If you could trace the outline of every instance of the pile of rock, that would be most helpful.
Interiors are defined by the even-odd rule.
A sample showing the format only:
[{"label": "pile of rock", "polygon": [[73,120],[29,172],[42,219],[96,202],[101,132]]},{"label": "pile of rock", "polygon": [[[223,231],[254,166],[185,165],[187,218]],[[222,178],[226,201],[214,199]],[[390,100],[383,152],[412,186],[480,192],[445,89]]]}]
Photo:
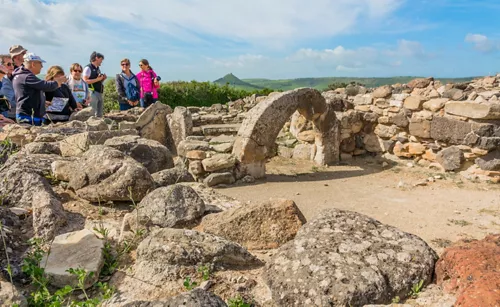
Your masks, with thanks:
[{"label": "pile of rock", "polygon": [[[341,160],[348,160],[355,156],[366,154],[381,154],[388,153],[404,159],[411,159],[424,167],[435,166],[445,171],[455,171],[463,169],[478,161],[468,174],[495,182],[499,181],[500,162],[496,151],[500,144],[500,86],[498,77],[486,77],[472,82],[444,85],[432,78],[416,79],[405,85],[383,86],[373,90],[358,86],[324,92],[323,95],[330,104],[335,105],[337,117],[341,123]],[[310,159],[313,137],[312,124],[299,114],[295,113],[278,138],[278,153],[283,156],[301,159]],[[485,155],[487,163],[483,162]]]}]

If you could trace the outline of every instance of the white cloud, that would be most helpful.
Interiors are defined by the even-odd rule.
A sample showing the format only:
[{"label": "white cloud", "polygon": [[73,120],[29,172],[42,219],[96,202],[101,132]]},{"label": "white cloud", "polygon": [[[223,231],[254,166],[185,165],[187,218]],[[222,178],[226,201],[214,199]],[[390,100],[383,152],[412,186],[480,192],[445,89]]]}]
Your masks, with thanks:
[{"label": "white cloud", "polygon": [[205,57],[213,66],[218,67],[232,68],[239,67],[245,67],[249,65],[254,65],[268,58],[262,55],[247,54],[246,54],[226,59],[218,59],[209,57]]},{"label": "white cloud", "polygon": [[473,44],[475,49],[481,52],[486,52],[484,53],[490,52],[496,50],[500,50],[500,43],[494,41],[490,39],[486,36],[481,34],[467,34],[465,38],[465,42]]}]

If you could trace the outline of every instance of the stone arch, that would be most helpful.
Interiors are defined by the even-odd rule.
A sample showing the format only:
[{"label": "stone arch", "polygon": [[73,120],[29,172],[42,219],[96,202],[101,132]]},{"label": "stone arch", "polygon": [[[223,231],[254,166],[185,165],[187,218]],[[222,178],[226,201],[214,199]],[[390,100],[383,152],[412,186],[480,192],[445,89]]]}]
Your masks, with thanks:
[{"label": "stone arch", "polygon": [[293,113],[297,111],[308,120],[313,121],[315,134],[315,149],[314,161],[321,165],[329,165],[339,161],[340,124],[336,117],[333,106],[329,105],[319,91],[309,88],[302,88],[280,93],[272,93],[267,98],[249,111],[237,135],[233,149],[233,153],[240,162],[240,173],[246,175],[251,175],[256,178],[265,177],[265,164],[267,155],[271,150],[280,131]]}]

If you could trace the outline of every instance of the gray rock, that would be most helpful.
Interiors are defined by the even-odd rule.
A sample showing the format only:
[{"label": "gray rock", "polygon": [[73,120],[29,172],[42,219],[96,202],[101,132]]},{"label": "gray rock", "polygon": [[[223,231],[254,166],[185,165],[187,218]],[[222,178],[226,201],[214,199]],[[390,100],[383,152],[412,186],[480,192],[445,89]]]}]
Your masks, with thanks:
[{"label": "gray rock", "polygon": [[499,147],[500,147],[500,137],[483,137],[479,139],[477,146],[478,147],[481,149],[488,150],[493,150]]},{"label": "gray rock", "polygon": [[104,144],[106,140],[116,137],[126,135],[137,135],[137,131],[135,130],[124,130],[102,131],[94,131],[76,134],[68,137],[61,141],[60,142],[60,148],[62,156],[68,157],[71,156],[78,156],[88,150],[90,146],[95,145],[100,145]]},{"label": "gray rock", "polygon": [[177,148],[177,152],[179,156],[185,157],[186,153],[190,151],[195,150],[208,151],[209,149],[209,143],[205,141],[185,140],[180,142]]},{"label": "gray rock", "polygon": [[23,148],[22,150],[27,154],[53,154],[60,155],[61,153],[58,142],[31,142],[33,143],[26,144]]},{"label": "gray rock", "polygon": [[226,172],[224,173],[213,173],[204,179],[203,183],[209,187],[210,187],[222,184],[231,184],[235,183],[235,179],[232,173]]},{"label": "gray rock", "polygon": [[486,155],[476,159],[475,162],[482,170],[491,171],[500,171],[500,150],[496,150],[492,152],[491,152]]},{"label": "gray rock", "polygon": [[167,115],[168,122],[173,139],[175,144],[175,148],[177,148],[180,142],[186,139],[190,135],[192,134],[193,128],[193,122],[192,118],[191,113],[188,108],[180,106],[177,107],[176,106],[172,114]]},{"label": "gray rock", "polygon": [[210,172],[233,168],[236,162],[236,158],[234,155],[230,154],[217,154],[209,158],[204,159],[202,162],[205,171]]},{"label": "gray rock", "polygon": [[59,160],[64,160],[66,159],[54,154],[28,154],[23,151],[18,152],[18,153],[11,155],[2,167],[0,167],[0,173],[9,169],[15,169],[19,171],[29,172],[39,174],[40,176],[44,176],[51,173],[51,165],[54,161]]},{"label": "gray rock", "polygon": [[74,120],[79,121],[85,121],[89,119],[95,115],[95,113],[92,108],[88,107],[72,114],[69,120],[72,121]]},{"label": "gray rock", "polygon": [[167,115],[172,113],[172,109],[169,106],[159,102],[154,104],[149,107],[141,114],[136,123],[136,128],[139,132],[139,136],[140,135],[144,138],[158,141],[161,144],[167,146],[171,152],[175,152],[175,145],[168,124],[167,119]]},{"label": "gray rock", "polygon": [[421,280],[426,284],[431,283],[437,255],[424,241],[416,236],[401,231],[358,213],[335,209],[331,209],[323,212],[300,229],[294,240],[282,246],[266,265],[264,277],[271,290],[274,301],[280,306],[360,306],[373,303],[390,303],[395,296],[406,297],[413,285]]},{"label": "gray rock", "polygon": [[86,152],[82,156],[79,162],[75,164],[74,172],[69,175],[69,184],[76,192],[78,196],[92,202],[121,201],[140,201],[147,193],[153,189],[154,185],[153,179],[145,167],[130,157],[113,148],[101,145],[93,146]]},{"label": "gray rock", "polygon": [[152,175],[156,187],[162,187],[171,185],[182,182],[193,182],[195,181],[192,175],[188,171],[185,166],[181,165],[177,165],[176,167],[160,171],[153,174]]},{"label": "gray rock", "polygon": [[0,280],[0,303],[2,303],[2,306],[13,306],[17,305],[20,307],[27,307],[28,305],[26,299],[17,289],[14,285],[8,282],[5,282]]},{"label": "gray rock", "polygon": [[261,265],[261,262],[240,245],[212,235],[190,230],[164,228],[154,231],[140,243],[137,249],[137,259],[135,267],[135,277],[153,284],[161,284],[166,280],[174,280],[183,277],[183,273],[196,269],[200,264],[213,265],[215,269],[244,268],[249,268]]},{"label": "gray rock", "polygon": [[105,145],[119,150],[125,154],[131,157],[143,165],[151,174],[174,167],[173,157],[167,147],[156,141],[142,138],[138,136],[127,135],[127,136],[116,137],[108,140],[103,144]]},{"label": "gray rock", "polygon": [[136,301],[128,303],[121,306],[126,307],[177,307],[181,306],[198,307],[227,307],[227,304],[219,297],[211,292],[196,288],[191,291],[183,293],[172,298],[164,301]]},{"label": "gray rock", "polygon": [[103,249],[104,245],[104,241],[100,239],[90,230],[85,229],[78,231],[56,236],[51,245],[49,254],[44,256],[41,263],[45,264],[45,272],[49,278],[50,284],[59,287],[63,287],[67,285],[74,287],[78,287],[78,277],[66,271],[71,268],[76,269],[82,268],[88,273],[93,272],[92,276],[88,277],[85,282],[85,288],[89,288],[98,280],[100,272],[104,263]]},{"label": "gray rock", "polygon": [[454,88],[451,89],[443,93],[442,97],[444,98],[448,98],[454,101],[458,101],[463,100],[467,97],[466,96],[462,90]]},{"label": "gray rock", "polygon": [[[431,122],[430,137],[435,140],[439,141],[446,142],[453,145],[459,145],[463,144],[467,135],[472,132],[479,136],[483,136],[485,137],[490,136],[493,132],[492,125],[488,124],[473,123],[460,121],[445,117],[434,116]],[[465,145],[474,145],[472,144],[464,144]]]},{"label": "gray rock", "polygon": [[463,152],[459,148],[458,146],[453,146],[446,148],[439,152],[436,156],[436,161],[447,171],[454,171],[460,169],[465,159]]},{"label": "gray rock", "polygon": [[205,205],[203,201],[191,187],[176,184],[172,186],[159,188],[148,194],[138,205],[138,209],[135,209],[132,215],[137,216],[141,224],[152,226],[156,226],[172,228],[181,228],[192,223],[203,216],[205,209]]}]

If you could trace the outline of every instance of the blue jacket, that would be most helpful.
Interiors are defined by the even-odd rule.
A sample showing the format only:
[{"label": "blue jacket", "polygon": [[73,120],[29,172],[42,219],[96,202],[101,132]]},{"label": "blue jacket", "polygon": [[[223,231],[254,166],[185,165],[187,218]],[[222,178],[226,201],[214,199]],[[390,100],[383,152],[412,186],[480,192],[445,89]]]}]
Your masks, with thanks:
[{"label": "blue jacket", "polygon": [[44,92],[54,91],[59,87],[57,81],[45,81],[38,78],[29,70],[23,67],[18,67],[13,73],[13,86],[16,98],[16,116],[20,115],[29,117],[42,118],[45,114],[45,97]]},{"label": "blue jacket", "polygon": [[16,103],[15,93],[12,82],[8,76],[7,75],[1,80],[2,86],[0,90],[0,95],[2,95],[7,98],[7,99],[10,103],[12,109],[8,112],[7,117],[13,118],[15,117]]}]

